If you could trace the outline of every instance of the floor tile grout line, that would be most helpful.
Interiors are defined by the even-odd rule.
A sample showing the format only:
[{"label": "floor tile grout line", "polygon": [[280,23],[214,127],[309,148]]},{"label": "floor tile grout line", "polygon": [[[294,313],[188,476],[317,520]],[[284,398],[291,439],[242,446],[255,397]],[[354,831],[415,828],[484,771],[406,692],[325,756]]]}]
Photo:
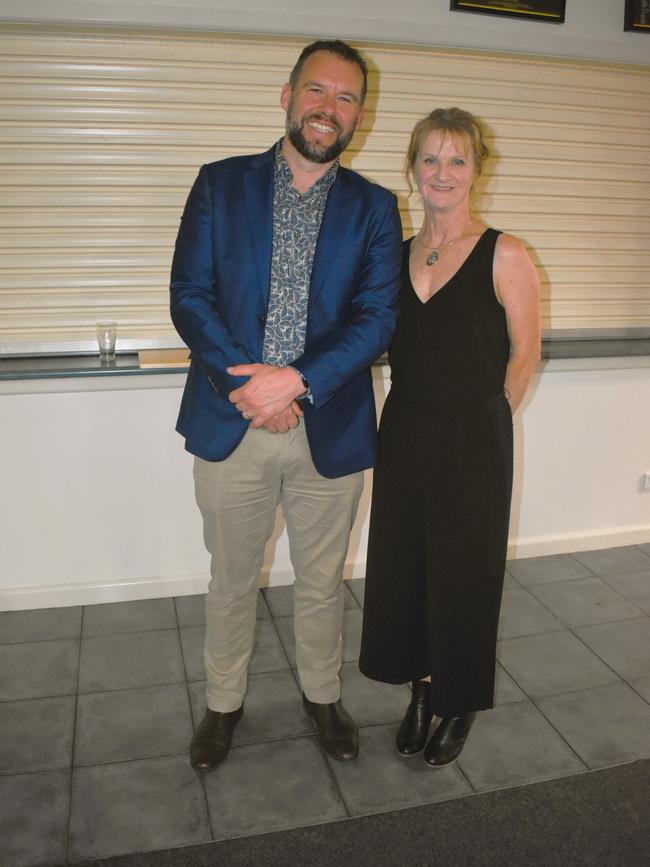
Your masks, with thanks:
[{"label": "floor tile grout line", "polygon": [[[565,628],[570,628],[563,619],[550,610],[546,604],[540,600],[526,587],[522,587],[532,599],[543,607],[552,617],[565,626]],[[530,585],[533,586],[548,586],[549,583],[556,583],[561,584],[566,582],[548,582],[543,585]],[[560,631],[553,628],[553,630],[548,630],[548,632]],[[497,632],[497,640],[505,640],[500,638]],[[508,591],[504,590],[503,593],[504,597]],[[533,633],[536,634],[544,634],[542,633]],[[522,637],[529,637],[527,636],[519,636]]]},{"label": "floor tile grout line", "polygon": [[[73,692],[63,694],[59,693],[52,695],[41,695],[17,699],[0,700],[0,704],[18,701],[26,701],[48,699],[60,697],[83,696],[101,695],[110,693],[125,692],[148,689],[162,688],[181,685],[186,681],[178,680],[176,681],[167,681],[156,683],[138,684],[130,686],[123,686],[111,688],[93,689],[77,693]],[[200,681],[188,681],[191,683]]]},{"label": "floor tile grout line", "polygon": [[538,632],[534,632],[513,636],[509,638],[497,636],[498,642],[511,641],[534,637],[542,635],[548,635],[560,632],[570,632],[579,638],[575,631],[581,629],[608,625],[617,624],[623,624],[644,619],[650,620],[650,615],[640,610],[638,615],[620,619],[608,620],[571,626],[561,621],[558,615],[549,610],[549,612],[563,624],[561,628],[555,628]]},{"label": "floor tile grout line", "polygon": [[596,689],[605,689],[610,687],[619,686],[622,684],[630,686],[625,680],[619,676],[617,682],[601,683],[575,689],[555,691],[541,694],[532,695],[528,695],[529,700],[534,703],[547,699],[589,692]]},{"label": "floor tile grout line", "polygon": [[[585,767],[580,770],[560,771],[559,773],[523,781],[511,782],[505,785],[483,788],[461,797],[473,798],[477,796],[486,795],[493,793],[507,791],[513,789],[537,785],[537,784],[557,780],[567,779],[597,772],[608,770],[608,768],[603,768],[593,769]],[[632,760],[628,762],[622,764],[630,764],[637,760]]]},{"label": "floor tile grout line", "polygon": [[[522,588],[523,590],[523,585],[519,582],[506,566],[504,570],[504,585],[505,585],[506,575],[514,582],[516,586],[508,589],[517,589]],[[505,586],[504,590],[505,592]]]},{"label": "floor tile grout line", "polygon": [[[494,707],[505,707],[527,701],[534,705],[545,716],[544,712],[539,706],[538,702],[543,699],[566,695],[572,695],[589,692],[593,690],[615,686],[621,683],[629,687],[644,700],[631,683],[620,677],[616,683],[594,685],[577,689],[563,690],[542,695],[530,695],[508,671],[509,676],[525,697],[511,702],[500,703]],[[160,753],[155,755],[129,756],[129,758],[95,762],[85,762],[81,764],[74,764],[74,768],[101,765],[121,764],[136,761],[162,758],[183,755],[185,751]],[[302,732],[279,737],[262,738],[248,741],[233,746],[233,750],[258,744],[277,743],[293,740],[305,737],[315,737],[315,731],[310,732]],[[370,729],[396,725],[400,720],[400,716],[393,719],[388,719],[360,724],[359,729]],[[44,769],[9,772],[0,776],[9,776],[44,772]],[[143,686],[124,691],[132,691],[150,688]],[[292,674],[297,685],[296,671],[292,669]],[[265,672],[260,674],[270,674],[275,672]],[[28,699],[32,701],[41,699]]]},{"label": "floor tile grout line", "polygon": [[[580,762],[589,770],[591,770],[564,737],[556,728],[538,705],[534,697],[530,695],[520,684],[516,679],[507,669],[501,661],[497,660],[515,684],[521,691],[531,705],[536,708],[553,729],[560,737],[563,742],[567,744],[572,753],[574,753]],[[569,694],[571,693],[561,692],[557,695]],[[537,698],[542,698],[541,696]]]},{"label": "floor tile grout line", "polygon": [[0,706],[7,704],[32,701],[50,700],[58,698],[72,698],[76,697],[77,693],[75,690],[74,692],[60,693],[32,696],[25,696],[16,698],[0,699]]},{"label": "floor tile grout line", "polygon": [[[345,809],[348,817],[354,817],[351,811],[328,760],[325,752],[318,741],[316,731],[312,722],[312,735],[294,735],[291,739],[299,737],[312,737],[315,739],[319,752],[322,756],[325,763],[330,777]],[[297,669],[290,668],[291,673],[297,686],[302,697],[302,690]],[[277,741],[287,740],[291,738],[284,738]],[[365,728],[363,725],[361,728]]]},{"label": "floor tile grout line", "polygon": [[546,630],[514,635],[510,637],[503,637],[497,634],[497,641],[502,642],[535,637],[541,635],[548,635],[560,632],[561,631],[568,631],[570,628],[562,624],[561,626]]},{"label": "floor tile grout line", "polygon": [[638,543],[632,547],[635,547],[642,554],[648,558],[649,562],[648,568],[650,568],[650,553],[645,552],[642,548],[642,545],[646,545],[650,543],[646,542],[647,543]]},{"label": "floor tile grout line", "polygon": [[610,572],[606,574],[596,572],[592,572],[592,576],[608,583],[610,578],[616,578],[635,573],[640,571],[642,572],[650,570],[650,562],[647,567],[639,569],[638,568],[630,569],[626,569],[622,571]]},{"label": "floor tile grout line", "polygon": [[272,613],[269,606],[269,612],[271,615],[270,619],[276,636],[278,640],[283,654],[286,660],[288,666],[290,670],[292,670],[292,666],[290,658],[281,636],[280,632],[275,621],[277,620]]},{"label": "floor tile grout line", "polygon": [[[134,755],[127,758],[120,758],[103,761],[84,762],[83,764],[75,765],[75,769],[127,765],[133,762],[146,762],[178,757],[187,756],[188,752],[186,748],[176,751],[170,751],[153,755]],[[316,739],[316,731],[269,738],[233,744],[231,748],[232,753],[249,747],[283,743],[306,738]],[[31,774],[43,773],[42,769],[1,775],[0,776],[17,776]]]},{"label": "floor tile grout line", "polygon": [[188,681],[183,679],[174,681],[167,681],[155,683],[138,684],[131,686],[124,686],[111,688],[94,689],[79,693],[83,696],[88,695],[100,695],[121,692],[130,692],[138,690],[154,689],[170,687],[182,685],[186,682],[192,683],[200,681]]},{"label": "floor tile grout line", "polygon": [[[571,631],[577,628],[582,628],[585,626],[600,625],[600,623],[619,622],[623,622],[627,620],[637,619],[637,616],[609,621],[601,621],[597,623],[589,623],[577,626],[569,624],[558,614],[553,611],[545,602],[540,599],[533,593],[528,591],[531,597],[543,607],[552,616],[565,626],[565,628]],[[544,587],[553,585],[562,586],[568,582],[559,581],[557,582],[547,582],[541,585],[532,585],[530,586]],[[643,616],[644,612],[628,599],[618,592],[618,594],[640,611],[638,616]],[[581,579],[571,579],[576,581],[581,580],[591,580],[592,577],[602,581],[605,580],[594,575],[595,576],[585,576]],[[613,592],[617,593],[616,589],[607,585]],[[548,630],[548,632],[558,631],[560,630]]]},{"label": "floor tile grout line", "polygon": [[[416,803],[403,806],[395,806],[388,809],[384,808],[351,813],[346,816],[317,822],[310,822],[288,825],[284,828],[255,831],[248,833],[239,833],[231,837],[216,837],[211,841],[204,841],[205,845],[223,840],[244,839],[262,834],[271,833],[275,830],[282,831],[305,828],[313,828],[341,821],[353,820],[371,816],[377,816],[419,806],[424,806],[443,803],[490,794],[515,788],[520,788],[535,785],[539,783],[554,780],[566,779],[607,770],[609,768],[585,768],[584,770],[562,773],[529,781],[512,783],[507,785],[494,788],[478,789],[471,787],[471,791],[446,796],[431,800],[423,800]],[[123,858],[132,855],[154,853],[161,850],[153,849],[151,850],[139,850],[123,853]],[[183,849],[196,844],[182,844],[174,849]],[[634,760],[619,763],[613,767],[622,766],[633,763]]]},{"label": "floor tile grout line", "polygon": [[[234,836],[220,838],[215,842],[236,840],[240,840],[268,833],[282,832],[293,829],[316,828],[342,821],[347,821],[388,814],[423,806],[442,804],[467,798],[473,798],[490,795],[498,792],[531,786],[546,782],[597,773],[601,771],[609,770],[609,768],[602,768],[592,769],[586,768],[583,770],[563,773],[526,782],[514,782],[502,787],[482,789],[456,794],[452,794],[433,800],[424,800],[401,806],[373,809],[362,812],[353,813],[349,816],[304,824],[300,824],[277,829],[259,831],[243,834],[239,833]],[[633,763],[637,760],[632,760],[619,763],[613,767],[621,767]]]},{"label": "floor tile grout line", "polygon": [[[626,682],[626,678],[618,672],[608,663],[579,635],[575,631],[571,630],[577,639],[604,665],[619,679]],[[628,623],[634,620],[638,620],[641,618],[631,618],[631,619],[620,621],[614,621],[614,623]],[[593,624],[590,626],[610,625],[609,623],[605,624]],[[590,627],[576,627],[582,629]],[[645,618],[650,621],[650,616]]]},{"label": "floor tile grout line", "polygon": [[348,818],[352,817],[353,814],[335,775],[327,755],[316,738],[316,743],[323,761],[327,769],[327,772],[339,797]]},{"label": "floor tile grout line", "polygon": [[[352,815],[349,807],[341,790],[335,775],[318,740],[316,740],[317,745],[325,763],[330,778],[334,785],[335,789],[338,793],[348,817]],[[291,672],[298,687],[302,699],[303,692],[298,673],[297,668],[294,670],[286,650],[283,643],[272,612],[270,612],[273,626],[286,658]]]},{"label": "floor tile grout line", "polygon": [[[531,558],[521,558],[522,560],[535,559],[543,559],[547,556],[568,557],[583,569],[586,569],[589,575],[582,575],[569,577],[557,580],[568,582],[588,577],[597,577],[590,568],[586,566],[576,559],[574,553],[580,552],[564,552],[559,554],[543,555]],[[557,582],[537,581],[529,582],[529,584],[523,584],[509,569],[506,564],[506,569],[513,578],[521,583],[525,590],[529,586],[537,586],[549,583],[555,583]],[[517,563],[517,559],[508,562]]]},{"label": "floor tile grout line", "polygon": [[509,589],[519,589],[530,590],[530,588],[544,587],[550,584],[564,584],[569,585],[577,581],[599,577],[591,573],[586,575],[579,575],[566,578],[562,578],[551,581],[547,580],[535,581],[531,581],[527,583],[519,582],[519,587]]},{"label": "floor tile grout line", "polygon": [[[538,704],[538,700],[558,695],[569,695],[578,692],[585,692],[598,687],[596,686],[587,687],[577,690],[563,691],[542,696],[535,697],[529,694],[520,684],[500,660],[497,660],[504,669],[508,675],[525,696],[527,701],[531,703],[545,719],[562,740],[576,756],[581,763],[586,766],[588,770],[592,770],[581,757],[546,715]],[[604,686],[617,685],[615,684],[605,684]]]},{"label": "floor tile grout line", "polygon": [[167,752],[154,755],[134,755],[127,758],[122,758],[100,761],[85,762],[75,766],[75,769],[88,768],[108,767],[126,765],[136,762],[147,762],[180,757],[187,754],[187,750],[183,749],[176,752]]},{"label": "floor tile grout line", "polygon": [[171,626],[149,628],[135,629],[124,631],[109,632],[90,635],[87,634],[82,636],[82,640],[87,641],[92,641],[105,638],[124,638],[130,636],[155,633],[158,632],[171,632],[180,629],[178,623]]},{"label": "floor tile grout line", "polygon": [[[125,758],[89,761],[74,764],[72,771],[82,768],[99,767],[128,764],[132,762],[147,761],[152,761],[160,759],[180,757],[188,753],[184,747],[182,750],[162,752],[156,754],[140,755],[132,755]],[[232,752],[248,747],[260,745],[277,744],[306,738],[317,739],[316,731],[312,730],[282,736],[266,737],[233,744]],[[11,770],[4,772],[0,772],[0,779],[7,777],[35,775],[70,769],[68,764],[60,767]],[[379,728],[386,726],[394,726],[400,721],[397,719],[359,725],[359,730],[365,730]]]},{"label": "floor tile grout line", "polygon": [[355,603],[356,607],[363,612],[363,607],[359,601],[354,594],[347,581],[344,580],[343,582],[346,592],[348,592]]},{"label": "floor tile grout line", "polygon": [[[466,781],[470,787],[471,791],[472,792],[468,794],[478,794],[479,790],[475,787],[467,773],[464,770],[459,759],[455,763],[458,770],[462,776]],[[463,795],[458,796],[463,798]]]},{"label": "floor tile grout line", "polygon": [[544,712],[535,699],[531,697],[531,703],[542,716],[563,742],[568,747],[571,752],[587,770],[595,770],[589,767],[587,763],[552,721]]},{"label": "floor tile grout line", "polygon": [[[577,563],[583,568],[587,570],[592,576],[597,577],[594,572],[592,568],[589,567],[580,561],[576,555],[583,552],[572,552],[567,555],[573,560],[573,561]],[[587,577],[586,575],[582,577]]]},{"label": "floor tile grout line", "polygon": [[641,694],[638,690],[633,684],[633,683],[626,680],[622,681],[637,695],[649,705],[650,705],[650,695],[647,697]]},{"label": "floor tile grout line", "polygon": [[[598,684],[587,687],[576,689],[558,691],[535,696],[529,694],[510,671],[502,660],[497,657],[497,661],[508,675],[531,703],[536,704],[536,699],[551,697],[562,695],[568,695],[577,692],[589,691],[591,689],[615,685],[617,683]],[[600,661],[617,677],[618,682],[628,683],[624,678],[603,660],[571,629],[567,627],[566,631],[573,635]],[[521,636],[524,638],[533,636]],[[551,633],[539,633],[542,634],[553,634]],[[625,621],[615,621],[618,622],[627,622]]]},{"label": "floor tile grout line", "polygon": [[[574,579],[575,581],[596,580],[602,582],[611,591],[622,598],[625,601],[627,601],[635,607],[639,608],[620,591],[610,585],[605,578],[593,575],[595,576],[586,576],[581,579]],[[560,587],[564,586],[569,582],[561,581],[555,582],[546,582],[545,584],[531,585],[533,587],[550,587],[555,586]],[[535,600],[545,607],[554,616],[561,620],[561,617],[550,609],[544,601],[538,598],[532,591],[531,594]],[[584,624],[588,626],[592,624]]]},{"label": "floor tile grout line", "polygon": [[[644,563],[644,568],[639,569],[637,568],[603,574],[594,571],[579,561],[575,561],[590,574],[561,578],[552,581],[544,580],[535,580],[525,583],[520,579],[516,578],[507,568],[508,573],[523,589],[527,589],[531,587],[542,587],[551,584],[569,584],[573,582],[590,578],[595,578],[603,581],[609,585],[609,579],[650,570],[650,563],[646,566]],[[573,556],[569,554],[565,556]]]},{"label": "floor tile grout line", "polygon": [[[499,664],[507,675],[513,682],[522,693],[525,697],[526,700],[531,700],[529,695],[516,678],[506,667],[503,662],[496,657],[495,662]],[[510,702],[507,704],[516,703],[514,702]]]},{"label": "floor tile grout line", "polygon": [[[590,767],[587,763],[556,726],[544,711],[539,702],[547,698],[551,698],[563,695],[571,695],[588,692],[595,689],[607,688],[611,686],[619,686],[619,683],[589,687],[569,692],[555,693],[547,695],[534,697],[530,697],[531,702],[571,750],[586,767],[590,771],[613,767],[617,766],[621,762],[599,766],[595,768]],[[633,689],[622,677],[620,683]],[[648,756],[639,756],[629,761],[635,761],[644,758]]]},{"label": "floor tile grout line", "polygon": [[74,703],[74,707],[72,729],[72,738],[70,759],[69,780],[68,815],[68,819],[66,827],[65,850],[65,861],[68,862],[70,857],[72,814],[72,805],[74,778],[77,722],[78,715],[81,660],[83,641],[83,631],[85,611],[85,606],[81,606],[78,655],[77,660],[77,667],[75,683]]},{"label": "floor tile grout line", "polygon": [[0,648],[5,647],[11,647],[36,644],[42,644],[50,642],[71,641],[76,641],[81,639],[81,635],[70,635],[68,636],[62,636],[46,638],[36,638],[28,640],[12,641],[0,641]]},{"label": "floor tile grout line", "polygon": [[[610,573],[606,576],[600,574],[596,572],[590,567],[588,567],[574,556],[575,559],[585,568],[589,569],[596,577],[601,577],[604,581],[608,577],[615,577],[618,575],[630,574],[637,571],[643,571],[645,570],[631,569],[624,569],[623,571]],[[650,568],[650,556],[645,553],[644,551],[640,550],[639,545],[633,545],[629,546],[616,546],[612,549],[596,549],[599,550],[616,550],[617,547],[632,548],[636,548],[643,556],[648,558],[647,568]],[[587,552],[574,552],[577,554],[585,553]]]},{"label": "floor tile grout line", "polygon": [[[364,609],[364,604],[362,600],[357,597],[352,589],[348,588],[350,593],[355,601],[358,607],[363,613]],[[351,579],[354,580],[363,580],[365,583],[365,577],[358,579]]]},{"label": "floor tile grout line", "polygon": [[[643,609],[639,608],[638,604],[633,601],[625,592],[611,585],[606,579],[602,579],[612,591],[618,593],[624,599],[637,608],[646,616],[650,616],[650,610],[646,611]],[[635,572],[630,572],[628,573],[622,573],[622,575],[614,575],[609,577],[622,577],[622,576],[635,574]],[[650,571],[650,570],[640,570],[643,571]]]},{"label": "floor tile grout line", "polygon": [[[172,597],[175,616],[178,639],[184,676],[184,681],[185,691],[193,734],[196,730],[197,724],[195,720],[192,705],[188,676],[187,667],[181,633],[181,628],[176,599],[176,597]],[[215,841],[215,835],[209,805],[205,780],[205,775],[196,770],[196,773],[199,778],[199,783],[202,794],[202,800],[211,840]],[[189,750],[189,744],[182,754],[186,755],[188,763],[190,763],[188,752]]]}]

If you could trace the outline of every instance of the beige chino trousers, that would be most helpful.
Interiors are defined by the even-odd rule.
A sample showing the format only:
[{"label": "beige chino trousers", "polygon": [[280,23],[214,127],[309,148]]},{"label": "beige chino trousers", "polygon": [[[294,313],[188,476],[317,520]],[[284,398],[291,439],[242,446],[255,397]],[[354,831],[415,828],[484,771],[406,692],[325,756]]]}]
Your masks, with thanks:
[{"label": "beige chino trousers", "polygon": [[223,461],[211,462],[195,457],[194,472],[196,499],[202,514],[206,547],[211,555],[211,579],[206,600],[205,662],[207,678],[206,698],[209,709],[228,713],[241,707],[246,690],[248,664],[253,650],[257,595],[265,545],[272,533],[277,505],[281,503],[289,540],[291,561],[294,571],[294,616],[297,666],[302,688],[310,701],[328,703],[340,698],[341,634],[343,610],[342,574],[352,526],[363,486],[362,472],[334,479],[323,478],[313,466],[303,422],[287,434],[271,434],[264,430],[249,429],[235,452]]}]

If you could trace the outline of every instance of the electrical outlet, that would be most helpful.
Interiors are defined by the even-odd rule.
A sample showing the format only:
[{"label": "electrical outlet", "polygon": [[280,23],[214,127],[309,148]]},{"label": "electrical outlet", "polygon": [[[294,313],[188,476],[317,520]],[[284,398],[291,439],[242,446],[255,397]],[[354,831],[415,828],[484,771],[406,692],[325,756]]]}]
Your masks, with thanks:
[{"label": "electrical outlet", "polygon": [[650,472],[647,472],[642,475],[641,480],[640,487],[641,491],[646,491],[650,492]]}]

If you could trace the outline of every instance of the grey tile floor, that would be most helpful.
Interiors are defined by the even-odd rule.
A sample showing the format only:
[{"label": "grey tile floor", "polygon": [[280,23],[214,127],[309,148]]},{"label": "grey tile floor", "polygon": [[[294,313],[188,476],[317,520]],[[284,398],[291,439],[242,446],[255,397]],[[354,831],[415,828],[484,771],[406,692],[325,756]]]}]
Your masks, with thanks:
[{"label": "grey tile floor", "polygon": [[364,582],[356,579],[345,585],[343,700],[361,728],[361,754],[356,762],[340,764],[329,760],[319,748],[311,723],[302,710],[296,677],[290,588],[268,588],[259,595],[257,636],[244,715],[228,762],[214,774],[202,776],[188,766],[187,745],[204,706],[202,647],[204,624],[202,596],[0,614],[0,863],[4,866],[54,864],[185,845],[381,812],[584,772],[650,756],[650,544],[520,560],[508,563],[498,653],[496,708],[480,715],[458,763],[432,771],[418,758],[404,761],[393,748],[395,730],[409,698],[408,687],[382,685],[366,680],[357,669]]}]

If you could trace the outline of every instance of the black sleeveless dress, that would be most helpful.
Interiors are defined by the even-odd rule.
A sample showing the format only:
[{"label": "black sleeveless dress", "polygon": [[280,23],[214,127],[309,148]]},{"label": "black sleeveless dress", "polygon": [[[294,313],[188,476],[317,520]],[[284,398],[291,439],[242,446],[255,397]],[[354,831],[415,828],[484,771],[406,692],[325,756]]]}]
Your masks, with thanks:
[{"label": "black sleeveless dress", "polygon": [[360,668],[366,676],[383,682],[400,683],[432,676],[432,711],[438,716],[453,716],[493,707],[496,638],[505,565],[512,482],[512,416],[503,388],[510,347],[504,310],[496,298],[492,273],[498,231],[487,229],[455,275],[424,304],[411,285],[409,266],[410,240],[404,243],[399,322],[389,353],[392,385],[382,415],[379,434],[379,463],[375,470],[370,524]]}]

